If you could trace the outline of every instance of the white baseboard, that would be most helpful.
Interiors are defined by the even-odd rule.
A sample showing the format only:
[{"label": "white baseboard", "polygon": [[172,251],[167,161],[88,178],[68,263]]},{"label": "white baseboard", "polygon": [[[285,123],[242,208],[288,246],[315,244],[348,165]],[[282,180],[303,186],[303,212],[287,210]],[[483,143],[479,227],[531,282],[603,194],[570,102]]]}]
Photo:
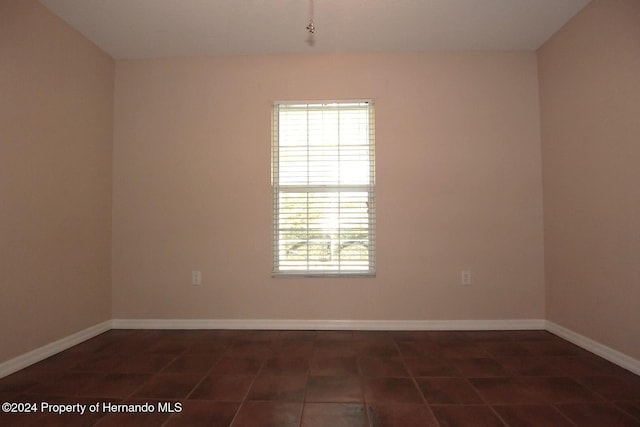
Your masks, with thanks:
[{"label": "white baseboard", "polygon": [[550,332],[587,350],[607,360],[640,376],[640,361],[600,343],[550,321],[546,321],[546,329]]},{"label": "white baseboard", "polygon": [[51,356],[83,342],[111,329],[112,329],[111,321],[106,321],[85,329],[33,350],[7,361],[0,363],[0,379],[33,364],[43,360]]},{"label": "white baseboard", "polygon": [[484,320],[306,320],[274,319],[114,319],[111,326],[115,329],[244,329],[267,330],[522,330],[545,329],[545,321],[540,319]]},{"label": "white baseboard", "polygon": [[317,320],[263,319],[115,319],[100,323],[24,354],[4,362],[0,363],[0,378],[4,377],[96,336],[111,329],[244,329],[267,330],[422,330],[546,330],[567,340],[640,376],[640,361],[552,322],[538,319],[480,320]]}]

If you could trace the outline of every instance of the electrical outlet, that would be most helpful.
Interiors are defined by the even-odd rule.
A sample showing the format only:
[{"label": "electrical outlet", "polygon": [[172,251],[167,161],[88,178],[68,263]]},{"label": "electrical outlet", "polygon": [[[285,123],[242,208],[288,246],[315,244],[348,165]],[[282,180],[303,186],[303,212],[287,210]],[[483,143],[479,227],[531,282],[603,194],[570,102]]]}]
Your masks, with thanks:
[{"label": "electrical outlet", "polygon": [[199,271],[192,271],[192,285],[201,285],[202,283],[202,273]]},{"label": "electrical outlet", "polygon": [[471,285],[472,283],[472,278],[471,271],[467,270],[463,270],[462,272],[461,270],[461,284],[464,285]]}]

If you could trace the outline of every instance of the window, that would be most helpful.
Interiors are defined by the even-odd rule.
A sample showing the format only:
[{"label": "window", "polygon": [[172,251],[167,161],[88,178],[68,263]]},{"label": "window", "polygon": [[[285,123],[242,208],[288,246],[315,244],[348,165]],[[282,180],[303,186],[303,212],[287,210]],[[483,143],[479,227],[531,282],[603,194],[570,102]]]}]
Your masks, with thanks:
[{"label": "window", "polygon": [[375,274],[374,123],[372,102],[357,101],[329,103],[276,103],[273,108],[272,145],[273,239],[273,276],[299,275],[306,276],[341,276],[362,275],[371,276]]}]

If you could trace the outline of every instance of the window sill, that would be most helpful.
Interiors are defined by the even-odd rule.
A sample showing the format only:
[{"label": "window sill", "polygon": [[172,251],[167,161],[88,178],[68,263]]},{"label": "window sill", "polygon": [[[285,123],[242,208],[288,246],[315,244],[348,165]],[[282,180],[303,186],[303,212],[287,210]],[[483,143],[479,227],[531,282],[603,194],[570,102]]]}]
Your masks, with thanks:
[{"label": "window sill", "polygon": [[346,273],[319,273],[297,272],[272,272],[272,278],[278,279],[301,278],[317,279],[328,278],[375,278],[377,273],[373,272],[368,272]]}]

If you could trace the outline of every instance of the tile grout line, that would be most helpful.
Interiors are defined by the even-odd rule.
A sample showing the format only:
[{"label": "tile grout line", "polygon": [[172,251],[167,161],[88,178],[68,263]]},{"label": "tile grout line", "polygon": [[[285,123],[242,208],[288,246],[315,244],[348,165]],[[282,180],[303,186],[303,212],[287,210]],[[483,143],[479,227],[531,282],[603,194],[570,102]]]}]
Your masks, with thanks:
[{"label": "tile grout line", "polygon": [[[467,368],[465,371],[477,375],[473,376],[465,375],[461,370],[444,377],[457,378],[464,380],[465,384],[469,384],[471,388],[479,397],[482,406],[491,408],[491,413],[499,419],[502,423],[507,424],[508,417],[501,416],[499,410],[506,415],[510,413],[504,412],[502,408],[515,408],[519,406],[545,406],[549,408],[553,408],[554,413],[571,424],[576,424],[560,409],[564,404],[589,405],[603,405],[609,409],[637,421],[638,418],[635,412],[635,406],[640,400],[636,399],[630,399],[635,396],[636,384],[626,376],[620,374],[615,371],[606,371],[606,366],[592,372],[590,376],[588,371],[584,369],[589,366],[582,364],[571,365],[568,360],[561,364],[562,369],[560,369],[555,373],[548,370],[536,371],[544,375],[538,375],[532,374],[533,371],[521,371],[526,375],[518,374],[518,370],[514,370],[513,366],[509,368],[502,364],[498,356],[502,348],[495,347],[489,354],[490,358],[496,361],[505,370],[496,376],[494,370],[486,371],[486,368],[492,368],[492,366],[481,364],[477,366],[469,364],[468,368],[473,368],[470,372]],[[360,390],[363,406],[365,412],[364,421],[370,425],[375,421],[370,416],[368,409],[368,403],[374,403],[367,400],[366,390],[365,386],[368,378],[364,374],[363,365],[361,361],[364,357],[381,358],[386,358],[397,357],[411,379],[411,384],[418,389],[419,396],[422,401],[422,405],[427,407],[427,411],[438,422],[431,405],[418,385],[418,381],[423,377],[416,375],[408,367],[407,360],[411,360],[411,357],[420,358],[438,357],[444,361],[451,363],[458,362],[457,356],[464,356],[466,354],[459,354],[455,352],[455,346],[450,348],[446,347],[447,352],[442,354],[437,353],[437,349],[428,345],[425,346],[407,347],[408,354],[400,350],[400,343],[402,340],[397,337],[393,339],[394,356],[385,353],[382,357],[372,351],[379,351],[376,345],[369,347],[365,345],[361,347],[356,345],[362,342],[356,339],[352,339],[344,342],[346,350],[349,350],[348,346],[353,344],[358,353],[355,359],[356,363],[356,370],[357,374],[360,379]],[[519,402],[522,400],[525,403],[508,403],[511,398],[506,399],[507,403],[503,403],[489,404],[488,400],[504,401],[505,399],[500,397],[492,398],[492,394],[485,396],[479,393],[478,389],[471,381],[477,379],[490,379],[501,378],[512,379],[516,382],[521,382],[522,386],[531,385],[532,389],[527,388],[528,392],[524,395],[524,399],[515,399]],[[176,340],[172,346],[163,345],[157,348],[159,351],[161,347],[169,353],[144,353],[149,354],[163,355],[158,361],[167,361],[162,366],[147,375],[150,377],[144,382],[136,387],[123,398],[118,398],[124,401],[133,398],[145,385],[152,377],[165,373],[169,366],[174,363],[183,356],[189,354],[189,345],[179,353],[172,353],[168,350],[174,351],[180,348]],[[275,357],[281,353],[276,353],[276,343],[281,342],[272,338],[268,341],[265,340],[261,342],[271,344],[268,346],[269,352],[261,360],[254,375],[253,379],[231,419],[232,423],[236,421],[239,412],[247,400],[256,381],[258,376],[265,373],[268,367],[268,362],[270,358]],[[203,375],[181,400],[186,402],[189,398],[202,383],[213,371],[217,365],[234,343],[238,342],[242,336],[237,334],[232,340],[228,341],[222,352],[216,352],[213,358],[213,364],[205,371],[197,372]],[[84,363],[81,358],[76,366],[89,366],[89,371],[70,371],[71,375],[75,373],[96,375],[96,377],[104,377],[112,374],[111,370],[101,371],[96,369],[101,364],[95,364],[89,359],[99,353],[93,350],[83,352],[74,352],[68,356],[79,357],[84,357]],[[318,348],[317,345],[318,341],[314,338],[312,350],[307,356],[305,376],[306,380],[303,395],[299,416],[298,427],[302,426],[303,422],[309,389],[308,387],[312,372],[311,367],[311,362],[314,355]],[[574,384],[591,393],[586,401],[574,401],[575,399],[565,397],[564,391],[573,393],[574,387],[567,389],[562,387],[570,381],[547,381],[554,378],[569,380]],[[612,385],[621,386],[612,394],[606,389],[601,388],[608,383],[594,382],[590,380],[586,382],[580,381],[578,379],[587,379],[590,377],[601,377],[610,380]],[[549,359],[544,363],[550,363],[555,360],[551,356],[541,357],[549,352],[545,349],[537,346],[529,346],[531,351],[535,351],[538,356],[531,356],[534,357]],[[620,399],[620,390],[626,390],[626,387],[630,387],[634,394],[626,399]],[[62,373],[54,369],[57,364],[48,364],[45,368],[64,376],[64,370]],[[551,390],[551,394],[544,393],[542,396],[538,394],[554,384],[559,388]],[[83,398],[90,397],[89,393],[77,392],[72,396]],[[378,365],[380,369],[376,369],[379,376],[382,368],[386,372],[392,372],[382,367],[384,365]],[[166,424],[172,420],[174,414],[171,414],[162,424]],[[575,363],[579,362],[583,356],[577,355],[573,358],[576,359]],[[631,406],[619,406],[619,404],[626,402],[631,403]],[[400,404],[404,404],[409,402],[401,402],[389,401],[388,404],[395,403]],[[429,369],[429,365],[425,364],[424,369],[419,367],[419,370]],[[473,406],[475,405],[461,405],[454,403],[446,405]],[[63,390],[63,388],[55,388],[48,387],[52,390]],[[43,392],[34,396],[45,396],[47,395]],[[385,373],[384,377],[397,377],[394,375],[386,375]],[[444,376],[437,375],[433,378],[440,378]],[[76,359],[64,359],[68,362]],[[77,381],[83,381],[80,375]],[[103,416],[95,421],[99,423]],[[533,344],[533,341],[529,339],[527,342]],[[371,354],[365,352],[370,348]],[[483,372],[485,376],[478,376],[478,372],[483,375]],[[423,339],[415,342],[425,342]],[[553,345],[547,348],[553,350]],[[336,364],[336,370],[343,365],[337,366]],[[183,381],[183,383],[188,383],[191,381]],[[245,353],[243,357],[249,357]],[[507,355],[503,357],[514,357]],[[487,391],[481,383],[485,392]],[[335,403],[346,403],[340,401]],[[417,349],[421,352],[416,353]],[[463,363],[462,367],[467,366]],[[489,373],[493,375],[486,376]],[[65,386],[64,390],[69,388]],[[453,352],[449,351],[453,348]],[[528,379],[536,379],[531,381]],[[446,358],[444,354],[448,355]],[[179,374],[182,372],[175,372]],[[599,392],[595,390],[602,390]]]},{"label": "tile grout line", "polygon": [[307,359],[307,366],[304,391],[302,398],[302,404],[299,422],[298,425],[301,427],[306,406],[306,402],[309,380],[311,372],[311,361],[315,355],[316,343],[316,337],[314,337],[313,343],[313,347],[310,355]]},{"label": "tile grout line", "polygon": [[551,404],[550,406],[556,411],[566,420],[573,425],[576,426],[576,423],[571,420],[560,408],[559,409],[557,404]]}]

